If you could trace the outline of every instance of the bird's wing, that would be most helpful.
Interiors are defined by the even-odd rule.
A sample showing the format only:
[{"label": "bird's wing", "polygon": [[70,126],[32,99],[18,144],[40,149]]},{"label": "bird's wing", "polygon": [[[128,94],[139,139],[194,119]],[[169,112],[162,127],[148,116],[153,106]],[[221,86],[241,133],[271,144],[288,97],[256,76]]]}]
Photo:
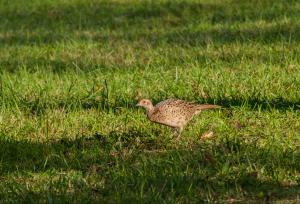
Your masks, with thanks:
[{"label": "bird's wing", "polygon": [[173,107],[167,106],[169,107],[160,106],[159,107],[155,107],[154,111],[148,116],[151,121],[169,126],[174,127],[180,127],[184,124],[187,122],[186,114],[182,113],[179,107]]}]

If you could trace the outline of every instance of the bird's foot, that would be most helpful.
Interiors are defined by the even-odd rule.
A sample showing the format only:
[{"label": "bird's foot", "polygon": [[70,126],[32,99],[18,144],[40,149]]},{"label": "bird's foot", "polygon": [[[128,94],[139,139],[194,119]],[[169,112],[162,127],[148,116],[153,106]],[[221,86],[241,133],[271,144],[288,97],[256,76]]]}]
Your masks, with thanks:
[{"label": "bird's foot", "polygon": [[181,137],[181,135],[176,135],[178,136],[174,139],[177,141],[179,141]]}]

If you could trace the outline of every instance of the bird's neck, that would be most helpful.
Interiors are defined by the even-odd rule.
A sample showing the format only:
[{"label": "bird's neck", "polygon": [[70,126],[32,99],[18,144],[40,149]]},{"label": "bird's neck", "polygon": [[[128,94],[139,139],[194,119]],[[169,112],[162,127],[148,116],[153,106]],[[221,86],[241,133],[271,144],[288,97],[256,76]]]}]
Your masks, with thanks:
[{"label": "bird's neck", "polygon": [[146,107],[146,113],[148,116],[148,117],[153,113],[154,109],[153,105],[149,105],[151,106]]}]

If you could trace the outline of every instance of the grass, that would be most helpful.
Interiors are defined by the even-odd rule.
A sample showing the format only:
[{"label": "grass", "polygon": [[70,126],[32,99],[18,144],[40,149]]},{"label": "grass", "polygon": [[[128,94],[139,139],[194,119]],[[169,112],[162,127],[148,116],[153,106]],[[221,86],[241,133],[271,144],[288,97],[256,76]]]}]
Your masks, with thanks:
[{"label": "grass", "polygon": [[[12,1],[0,0],[0,186],[0,203],[91,203],[95,202],[120,203],[276,202],[281,203],[299,203],[300,187],[300,53],[300,2],[293,0],[260,0],[242,1],[228,0],[144,1],[48,0]],[[151,98],[155,103],[167,98],[174,97],[196,102],[223,105],[223,110],[205,112],[194,120],[185,130],[179,142],[173,140],[171,131],[167,128],[148,122],[143,111],[135,107],[136,101],[142,97]],[[213,132],[213,138],[204,140],[203,136],[208,130]]]}]

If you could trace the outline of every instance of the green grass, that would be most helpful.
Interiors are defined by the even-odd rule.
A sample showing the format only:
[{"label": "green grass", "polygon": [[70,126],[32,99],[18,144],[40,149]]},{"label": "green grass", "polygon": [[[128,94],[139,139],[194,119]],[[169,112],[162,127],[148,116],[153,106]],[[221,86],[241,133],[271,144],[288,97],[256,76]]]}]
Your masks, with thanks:
[{"label": "green grass", "polygon": [[[299,203],[300,184],[300,2],[295,0],[212,0],[160,1],[116,0],[112,1],[80,0],[26,0],[0,0],[0,203],[103,203],[139,203],[264,202]],[[151,98],[155,103],[173,97],[201,103],[219,104],[224,108],[216,111],[208,111],[195,118],[185,130],[179,142],[174,140],[170,129],[149,122],[142,110],[134,106],[140,97]],[[204,140],[200,137],[208,131],[214,132],[213,138]]]}]

